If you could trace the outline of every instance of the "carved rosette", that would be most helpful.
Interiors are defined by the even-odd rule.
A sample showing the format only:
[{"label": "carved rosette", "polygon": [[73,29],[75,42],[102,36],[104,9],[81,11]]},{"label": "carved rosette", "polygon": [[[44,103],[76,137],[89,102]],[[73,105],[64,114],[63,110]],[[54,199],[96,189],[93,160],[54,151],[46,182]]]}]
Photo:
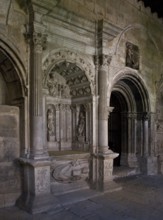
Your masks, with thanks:
[{"label": "carved rosette", "polygon": [[43,86],[46,87],[46,83],[48,76],[49,73],[54,66],[59,63],[65,61],[69,62],[76,63],[77,66],[83,70],[90,84],[91,90],[91,94],[93,95],[95,91],[95,67],[91,59],[90,61],[89,61],[81,56],[77,53],[66,50],[62,50],[64,51],[61,51],[49,54],[46,58],[43,63],[43,70],[44,74],[43,81]]}]

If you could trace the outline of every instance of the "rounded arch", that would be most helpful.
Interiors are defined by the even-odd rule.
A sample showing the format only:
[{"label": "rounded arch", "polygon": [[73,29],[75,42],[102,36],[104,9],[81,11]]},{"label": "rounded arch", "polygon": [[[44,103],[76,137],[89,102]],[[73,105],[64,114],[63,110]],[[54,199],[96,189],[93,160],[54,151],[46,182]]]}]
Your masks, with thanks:
[{"label": "rounded arch", "polygon": [[89,84],[90,84],[91,92],[92,96],[95,92],[95,68],[93,62],[94,61],[88,58],[89,59],[87,59],[81,55],[75,52],[67,50],[56,50],[54,51],[53,51],[45,57],[44,56],[43,63],[43,72],[44,74],[43,79],[43,83],[45,86],[48,76],[48,74],[53,70],[55,66],[59,65],[61,63],[70,63],[82,70],[88,80]]},{"label": "rounded arch", "polygon": [[[25,67],[22,60],[21,59],[18,54],[19,54],[17,50],[16,49],[10,41],[6,42],[4,39],[4,36],[0,35],[0,55],[1,59],[0,64],[1,68],[0,69],[5,79],[5,76],[7,81],[7,77],[11,77],[11,68],[12,70],[13,83],[17,82],[17,87],[19,87],[19,93],[20,97],[24,97],[26,95],[27,91],[26,84],[27,86],[27,80]],[[8,72],[5,71],[7,71],[6,67],[7,63],[5,65],[5,61],[6,59],[10,68],[8,68]]]},{"label": "rounded arch", "polygon": [[114,91],[119,90],[119,92],[123,93],[126,98],[128,105],[130,102],[130,109],[133,110],[143,112],[141,111],[148,112],[151,110],[150,101],[149,95],[145,84],[143,80],[140,75],[139,75],[137,70],[133,70],[129,68],[125,68],[125,69],[118,72],[113,79],[110,91]]},{"label": "rounded arch", "polygon": [[141,166],[139,159],[139,156],[145,154],[145,153],[149,147],[147,139],[149,139],[148,132],[149,128],[147,123],[151,123],[147,121],[151,111],[149,95],[143,80],[136,70],[133,70],[129,68],[125,68],[125,69],[118,72],[113,79],[110,91],[109,105],[114,108],[113,112],[111,113],[108,121],[109,125],[108,134],[109,132],[110,141],[112,149],[116,152],[119,153],[119,157],[115,161],[115,165],[123,165],[133,167]]}]

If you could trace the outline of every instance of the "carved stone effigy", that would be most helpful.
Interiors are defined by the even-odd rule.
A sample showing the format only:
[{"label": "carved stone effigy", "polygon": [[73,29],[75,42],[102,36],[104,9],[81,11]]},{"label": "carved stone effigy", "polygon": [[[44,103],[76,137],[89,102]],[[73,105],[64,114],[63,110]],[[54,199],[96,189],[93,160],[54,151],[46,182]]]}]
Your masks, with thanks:
[{"label": "carved stone effigy", "polygon": [[81,180],[82,179],[84,180],[89,177],[88,176],[89,170],[89,166],[87,157],[87,155],[85,159],[84,156],[80,155],[80,156],[75,155],[75,157],[73,160],[73,155],[67,155],[64,157],[65,156],[59,157],[57,157],[57,160],[52,160],[51,173],[52,182],[54,181],[62,183],[71,183],[75,181]]},{"label": "carved stone effigy", "polygon": [[79,162],[77,161],[72,161],[70,162],[65,164],[59,165],[52,171],[52,176],[56,181],[61,182],[66,182],[71,183],[69,182],[75,181],[81,179],[81,168],[82,168]]}]

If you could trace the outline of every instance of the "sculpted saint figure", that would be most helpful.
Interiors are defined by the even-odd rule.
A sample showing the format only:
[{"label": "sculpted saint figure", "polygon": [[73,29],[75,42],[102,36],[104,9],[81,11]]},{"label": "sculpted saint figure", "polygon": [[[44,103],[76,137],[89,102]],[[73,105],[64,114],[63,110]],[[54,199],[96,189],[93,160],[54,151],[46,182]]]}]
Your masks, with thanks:
[{"label": "sculpted saint figure", "polygon": [[54,113],[54,109],[50,108],[49,110],[48,108],[47,115],[47,140],[50,141],[52,136],[54,136],[55,132],[55,124]]}]

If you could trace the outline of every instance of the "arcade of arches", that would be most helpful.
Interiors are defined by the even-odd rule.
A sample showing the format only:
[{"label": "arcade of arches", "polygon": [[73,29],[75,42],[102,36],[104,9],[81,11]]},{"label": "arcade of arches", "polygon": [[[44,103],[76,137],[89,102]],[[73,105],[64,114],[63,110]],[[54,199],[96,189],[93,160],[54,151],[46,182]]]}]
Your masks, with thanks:
[{"label": "arcade of arches", "polygon": [[109,188],[109,182],[114,181],[114,175],[119,168],[148,175],[163,174],[163,100],[162,53],[163,49],[162,34],[162,21],[145,8],[142,2],[133,0],[129,4],[128,0],[115,0],[109,0],[105,2],[100,0],[72,0],[68,1],[38,0],[21,1],[17,0],[0,0],[0,137],[0,207],[15,205],[32,213],[42,212],[57,204],[56,196],[65,193],[86,188],[91,188],[95,190],[104,191]]}]

